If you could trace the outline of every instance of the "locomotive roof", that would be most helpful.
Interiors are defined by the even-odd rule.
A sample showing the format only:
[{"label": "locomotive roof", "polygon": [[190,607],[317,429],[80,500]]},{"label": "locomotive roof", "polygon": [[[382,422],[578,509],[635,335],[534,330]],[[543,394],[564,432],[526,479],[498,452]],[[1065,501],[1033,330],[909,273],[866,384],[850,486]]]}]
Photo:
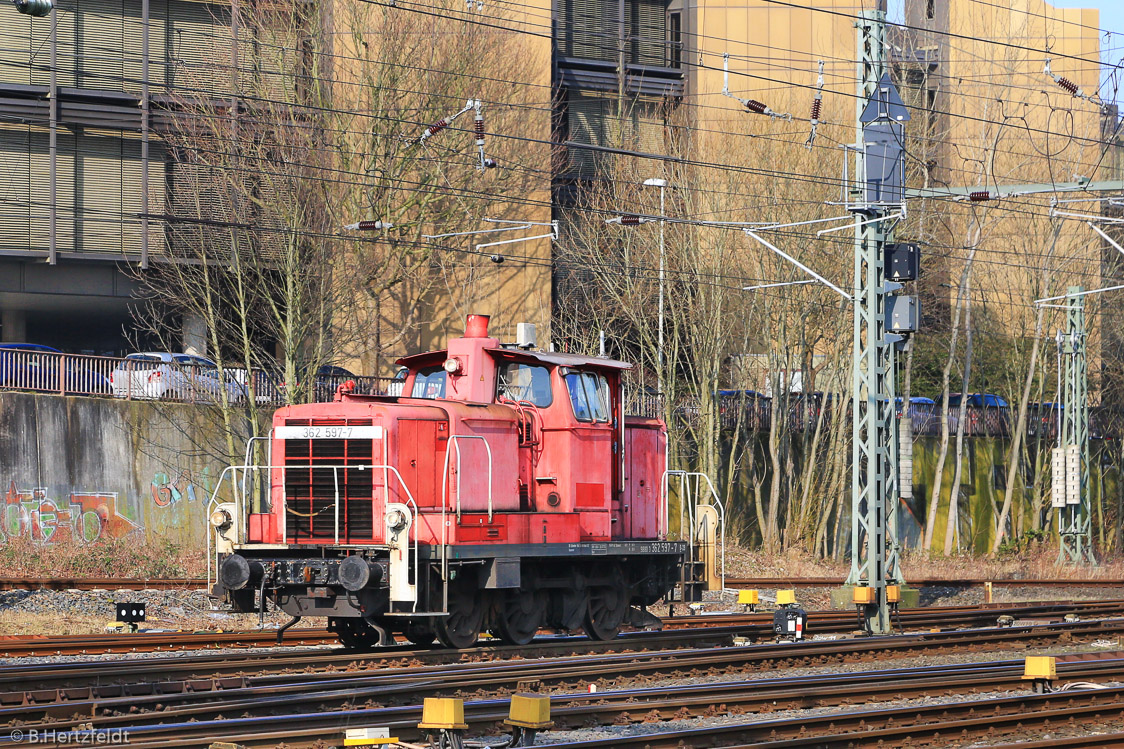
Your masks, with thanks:
[{"label": "locomotive roof", "polygon": [[[623,370],[632,368],[632,363],[599,357],[553,352],[531,351],[513,348],[493,348],[486,350],[499,358],[529,361],[537,361],[545,364],[561,366],[589,366]],[[396,360],[397,364],[407,366],[421,366],[431,362],[439,362],[447,356],[446,350],[438,350],[402,357]]]},{"label": "locomotive roof", "polygon": [[496,348],[486,350],[498,356],[513,359],[529,359],[552,365],[567,366],[590,366],[624,370],[633,368],[631,363],[607,358],[555,352],[528,351],[520,349]]}]

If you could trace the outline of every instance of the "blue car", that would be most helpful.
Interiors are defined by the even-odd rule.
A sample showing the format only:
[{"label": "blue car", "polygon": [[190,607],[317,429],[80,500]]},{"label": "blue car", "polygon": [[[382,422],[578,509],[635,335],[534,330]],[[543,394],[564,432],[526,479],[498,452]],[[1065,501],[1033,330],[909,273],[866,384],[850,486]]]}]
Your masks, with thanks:
[{"label": "blue car", "polygon": [[[1005,399],[998,395],[989,393],[971,393],[966,395],[966,405],[970,407],[979,408],[1008,408],[1009,404]],[[950,407],[960,406],[961,402],[961,393],[954,393],[949,395],[949,403]]]},{"label": "blue car", "polygon": [[[949,429],[953,432],[957,431],[959,418],[963,412],[966,418],[964,434],[972,436],[1002,436],[1010,433],[1009,416],[1009,404],[1003,397],[990,393],[969,393],[963,400],[960,393],[954,393],[949,395]],[[939,413],[939,400],[937,408]]]}]

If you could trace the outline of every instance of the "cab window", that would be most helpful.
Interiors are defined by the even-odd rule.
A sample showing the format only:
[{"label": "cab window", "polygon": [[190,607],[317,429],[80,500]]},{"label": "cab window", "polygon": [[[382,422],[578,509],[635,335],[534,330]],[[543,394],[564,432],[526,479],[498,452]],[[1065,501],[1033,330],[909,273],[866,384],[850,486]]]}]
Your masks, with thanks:
[{"label": "cab window", "polygon": [[583,373],[572,372],[565,375],[565,380],[575,416],[579,421],[606,423],[610,421],[608,395],[608,384],[603,376],[587,372]]},{"label": "cab window", "polygon": [[416,398],[434,399],[445,397],[446,377],[446,371],[440,366],[433,366],[420,369],[416,374],[411,393],[411,397]]},{"label": "cab window", "polygon": [[497,400],[503,400],[528,403],[541,408],[550,406],[553,400],[549,368],[544,366],[513,362],[499,366],[497,385]]}]

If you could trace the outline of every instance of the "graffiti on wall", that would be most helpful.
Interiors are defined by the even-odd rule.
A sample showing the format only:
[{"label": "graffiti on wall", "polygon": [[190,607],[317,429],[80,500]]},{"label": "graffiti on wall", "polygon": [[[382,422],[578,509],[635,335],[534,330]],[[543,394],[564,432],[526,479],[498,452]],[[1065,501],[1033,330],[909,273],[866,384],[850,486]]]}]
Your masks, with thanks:
[{"label": "graffiti on wall", "polygon": [[11,480],[0,509],[0,534],[4,539],[22,537],[46,543],[76,542],[87,543],[104,538],[120,538],[138,530],[142,527],[120,512],[117,492],[84,492],[67,494],[66,499],[51,498],[46,487],[19,489],[15,482]]},{"label": "graffiti on wall", "polygon": [[164,473],[157,473],[151,484],[152,498],[157,506],[166,507],[185,499],[191,502],[196,502],[195,486],[191,481],[190,471],[184,470],[173,480],[169,480],[169,476]]}]

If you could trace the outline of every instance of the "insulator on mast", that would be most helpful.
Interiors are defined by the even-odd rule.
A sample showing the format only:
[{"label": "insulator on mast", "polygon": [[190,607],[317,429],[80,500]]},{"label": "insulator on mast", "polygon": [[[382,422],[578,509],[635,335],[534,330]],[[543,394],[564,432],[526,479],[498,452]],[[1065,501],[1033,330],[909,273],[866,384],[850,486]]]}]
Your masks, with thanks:
[{"label": "insulator on mast", "polygon": [[791,114],[783,113],[777,113],[765,104],[761,102],[751,99],[743,99],[732,94],[729,89],[728,53],[724,53],[724,83],[722,91],[723,95],[736,100],[740,102],[749,112],[766,115],[777,119],[792,120]]},{"label": "insulator on mast", "polygon": [[52,0],[12,0],[18,12],[35,17],[45,17],[49,15],[53,8],[53,4]]},{"label": "insulator on mast", "polygon": [[819,61],[819,68],[817,80],[817,90],[814,96],[811,109],[810,120],[811,130],[805,144],[806,149],[811,149],[814,143],[816,136],[821,114],[824,82],[824,60]]},{"label": "insulator on mast", "polygon": [[1045,61],[1044,73],[1055,81],[1058,86],[1074,97],[1092,101],[1091,97],[1086,94],[1078,85],[1066,77],[1054,74],[1051,69],[1051,59]]},{"label": "insulator on mast", "polygon": [[412,145],[422,144],[429,138],[450,126],[456,119],[478,105],[477,100],[470,99],[462,109],[451,115],[444,117],[430,125],[423,131],[419,137],[412,141]]},{"label": "insulator on mast", "polygon": [[474,124],[475,142],[478,149],[479,159],[477,167],[481,172],[491,168],[495,168],[497,164],[495,160],[486,157],[485,152],[485,129],[484,120],[482,112],[482,102],[479,100],[475,100],[475,117]]},{"label": "insulator on mast", "polygon": [[373,230],[388,229],[393,227],[393,223],[387,221],[375,220],[365,220],[343,227],[347,230],[357,230],[362,231]]},{"label": "insulator on mast", "polygon": [[1071,94],[1076,96],[1080,90],[1078,86],[1067,78],[1063,76],[1056,79],[1059,86]]},{"label": "insulator on mast", "polygon": [[443,118],[426,128],[420,138],[422,140],[428,138],[446,128],[450,123],[447,118]]},{"label": "insulator on mast", "polygon": [[625,214],[605,220],[606,224],[619,224],[625,226],[632,226],[652,222],[654,219],[632,214]]}]

